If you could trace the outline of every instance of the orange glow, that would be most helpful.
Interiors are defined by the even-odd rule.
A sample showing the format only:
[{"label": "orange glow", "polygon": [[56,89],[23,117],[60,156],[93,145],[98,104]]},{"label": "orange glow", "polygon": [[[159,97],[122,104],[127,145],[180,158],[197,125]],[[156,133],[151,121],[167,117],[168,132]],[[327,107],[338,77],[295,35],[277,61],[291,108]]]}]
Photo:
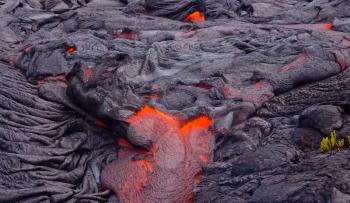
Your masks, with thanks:
[{"label": "orange glow", "polygon": [[324,23],[324,28],[328,30],[332,30],[333,26],[333,23],[331,22],[326,22],[328,23]]},{"label": "orange glow", "polygon": [[74,53],[76,49],[74,47],[70,47],[68,48],[67,49],[67,53],[72,54]]},{"label": "orange glow", "polygon": [[193,86],[196,87],[204,89],[211,89],[213,86],[209,84],[197,84]]},{"label": "orange glow", "polygon": [[202,13],[198,11],[194,11],[194,12],[190,14],[186,17],[185,21],[190,22],[203,22],[205,19],[204,15]]},{"label": "orange glow", "polygon": [[207,164],[209,161],[208,157],[204,155],[199,155],[199,157],[198,157],[203,163]]},{"label": "orange glow", "polygon": [[145,160],[139,160],[137,161],[140,166],[140,167],[144,168],[147,172],[152,172],[154,169],[154,167],[149,161]]},{"label": "orange glow", "polygon": [[[134,115],[130,116],[127,120],[129,123],[134,124],[132,123],[137,123],[144,120],[145,118],[150,117],[155,117],[166,122],[170,125],[178,125],[176,120],[175,118],[160,111],[152,107],[148,106],[145,106],[141,108],[141,110]],[[137,125],[136,127],[138,127]]]},{"label": "orange glow", "polygon": [[199,172],[199,173],[195,175],[194,180],[195,185],[197,185],[201,182],[202,176],[202,171]]},{"label": "orange glow", "polygon": [[152,147],[150,151],[134,149],[126,140],[120,138],[119,143],[120,149],[116,160],[105,168],[102,173],[102,183],[105,188],[113,190],[117,195],[121,203],[132,202],[132,203],[139,202],[149,203],[158,202],[191,202],[192,198],[193,186],[201,181],[202,165],[209,162],[213,145],[213,140],[212,133],[209,129],[213,122],[207,115],[201,115],[193,119],[184,121],[149,106],[144,106],[138,112],[127,119],[136,134],[146,138],[152,140]]},{"label": "orange glow", "polygon": [[191,131],[191,130],[198,129],[208,129],[211,124],[212,124],[212,120],[208,117],[204,115],[202,115],[198,117],[191,121],[188,121],[185,125],[181,127],[180,131],[183,136],[189,135]]}]

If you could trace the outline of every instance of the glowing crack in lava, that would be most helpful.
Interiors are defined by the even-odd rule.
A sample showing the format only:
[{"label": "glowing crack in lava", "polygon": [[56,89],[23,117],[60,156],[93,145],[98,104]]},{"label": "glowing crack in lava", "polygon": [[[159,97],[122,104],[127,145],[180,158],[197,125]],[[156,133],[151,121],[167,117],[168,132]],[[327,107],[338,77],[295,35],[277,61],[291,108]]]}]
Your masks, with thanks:
[{"label": "glowing crack in lava", "polygon": [[188,15],[185,20],[187,22],[203,22],[205,19],[204,15],[200,12],[198,11],[194,11],[194,12]]},{"label": "glowing crack in lava", "polygon": [[333,23],[331,22],[327,22],[324,24],[324,28],[328,30],[332,30],[333,26]]},{"label": "glowing crack in lava", "polygon": [[149,106],[145,106],[136,114],[128,118],[128,121],[137,133],[153,141],[152,149],[149,151],[137,150],[133,148],[124,140],[118,140],[121,147],[118,153],[117,160],[106,166],[102,173],[102,183],[104,187],[113,190],[121,202],[136,203],[191,202],[193,188],[200,180],[203,165],[207,163],[210,159],[214,138],[209,130],[212,120],[208,117],[203,115],[188,121],[180,121],[174,117],[166,114]]},{"label": "glowing crack in lava", "polygon": [[73,47],[69,47],[68,49],[67,47],[67,53],[72,54],[77,50]]}]

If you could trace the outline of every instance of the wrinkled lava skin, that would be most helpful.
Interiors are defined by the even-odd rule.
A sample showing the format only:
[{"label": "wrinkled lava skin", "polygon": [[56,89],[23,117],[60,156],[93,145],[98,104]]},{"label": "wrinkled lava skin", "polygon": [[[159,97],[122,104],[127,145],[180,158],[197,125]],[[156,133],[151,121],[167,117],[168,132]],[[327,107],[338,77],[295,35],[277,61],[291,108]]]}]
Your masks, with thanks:
[{"label": "wrinkled lava skin", "polygon": [[[329,128],[336,128],[345,139],[350,133],[350,0],[342,0],[110,0],[0,0],[0,202],[51,203],[153,202],[246,203],[283,203],[287,202],[308,203],[350,202],[349,149],[323,155],[319,149],[319,141]],[[117,143],[114,135],[118,135],[120,149]]]},{"label": "wrinkled lava skin", "polygon": [[117,159],[106,167],[102,173],[102,183],[104,187],[113,190],[119,198],[120,202],[144,203],[167,202],[191,202],[192,198],[192,191],[195,184],[199,182],[203,164],[207,164],[210,158],[213,144],[213,138],[212,134],[208,129],[212,122],[208,117],[203,115],[188,121],[180,121],[173,117],[151,107],[145,106],[136,114],[130,117],[128,121],[137,133],[141,134],[154,142],[152,148],[149,152],[135,149],[124,140],[118,141],[121,146]]}]

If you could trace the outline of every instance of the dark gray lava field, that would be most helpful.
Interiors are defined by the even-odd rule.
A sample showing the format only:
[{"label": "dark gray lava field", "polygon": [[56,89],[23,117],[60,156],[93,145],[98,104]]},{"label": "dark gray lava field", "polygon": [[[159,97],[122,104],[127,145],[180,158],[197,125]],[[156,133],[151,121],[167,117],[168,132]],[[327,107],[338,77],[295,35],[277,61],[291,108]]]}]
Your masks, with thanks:
[{"label": "dark gray lava field", "polygon": [[350,0],[0,0],[0,203],[118,203],[298,203],[350,203],[350,68]]}]

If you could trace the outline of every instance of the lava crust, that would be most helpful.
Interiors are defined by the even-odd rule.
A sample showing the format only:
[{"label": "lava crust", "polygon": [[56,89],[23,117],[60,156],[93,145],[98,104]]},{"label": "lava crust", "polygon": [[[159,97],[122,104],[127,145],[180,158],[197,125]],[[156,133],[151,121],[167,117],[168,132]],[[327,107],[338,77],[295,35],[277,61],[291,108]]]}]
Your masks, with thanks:
[{"label": "lava crust", "polygon": [[[0,202],[205,202],[259,203],[264,202],[350,202],[349,150],[350,120],[350,69],[350,0],[285,0],[281,1],[261,0],[5,0],[0,1]],[[345,140],[343,149],[322,153],[319,142],[334,129],[340,138]]]}]

